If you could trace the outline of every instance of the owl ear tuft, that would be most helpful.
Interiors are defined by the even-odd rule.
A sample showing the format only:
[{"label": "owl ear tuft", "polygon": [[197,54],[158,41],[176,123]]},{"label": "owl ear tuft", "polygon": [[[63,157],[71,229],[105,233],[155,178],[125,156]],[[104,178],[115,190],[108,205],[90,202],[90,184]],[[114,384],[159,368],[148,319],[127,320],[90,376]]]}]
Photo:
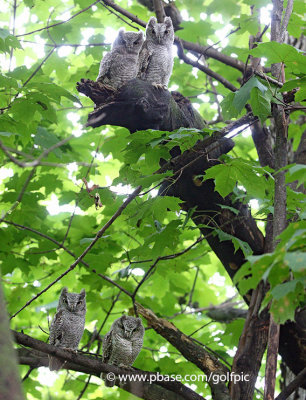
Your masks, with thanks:
[{"label": "owl ear tuft", "polygon": [[124,28],[120,28],[119,32],[118,33],[119,37],[122,38],[123,38],[125,32]]},{"label": "owl ear tuft", "polygon": [[143,38],[143,32],[141,31],[138,32],[138,37],[141,38]]},{"label": "owl ear tuft", "polygon": [[164,22],[168,28],[173,26],[172,21],[172,20],[168,15],[166,18],[165,16]]},{"label": "owl ear tuft", "polygon": [[155,17],[151,17],[149,20],[148,24],[146,25],[148,26],[152,26],[157,24],[157,19]]},{"label": "owl ear tuft", "polygon": [[79,296],[81,298],[85,298],[86,296],[86,292],[84,288],[83,288],[80,293]]},{"label": "owl ear tuft", "polygon": [[64,287],[61,292],[61,295],[67,295],[68,293],[68,288],[66,287]]},{"label": "owl ear tuft", "polygon": [[122,315],[121,318],[122,322],[123,321],[127,319],[126,315]]}]

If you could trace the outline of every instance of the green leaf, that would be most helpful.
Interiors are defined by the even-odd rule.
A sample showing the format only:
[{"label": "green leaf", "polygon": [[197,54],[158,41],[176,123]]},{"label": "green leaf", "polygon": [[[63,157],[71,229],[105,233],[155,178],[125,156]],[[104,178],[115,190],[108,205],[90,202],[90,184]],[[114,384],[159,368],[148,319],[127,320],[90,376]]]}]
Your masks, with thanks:
[{"label": "green leaf", "polygon": [[271,106],[270,102],[262,93],[257,87],[256,87],[251,90],[250,99],[250,103],[254,115],[259,117],[261,123],[265,123],[264,122],[271,113]]}]

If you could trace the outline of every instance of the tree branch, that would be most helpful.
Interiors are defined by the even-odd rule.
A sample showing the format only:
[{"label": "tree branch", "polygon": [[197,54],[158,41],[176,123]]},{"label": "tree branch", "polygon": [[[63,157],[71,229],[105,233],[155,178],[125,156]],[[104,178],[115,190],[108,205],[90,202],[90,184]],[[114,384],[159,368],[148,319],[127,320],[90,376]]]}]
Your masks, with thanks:
[{"label": "tree branch", "polygon": [[[46,343],[19,332],[13,331],[13,334],[17,343],[62,359],[71,362],[77,366],[85,367],[88,373],[99,377],[101,373],[107,373],[111,372],[116,375],[124,375],[128,376],[137,375],[141,379],[146,378],[146,381],[153,382],[157,385],[163,388],[179,395],[179,399],[196,400],[203,400],[203,397],[199,395],[181,383],[175,380],[171,382],[167,381],[164,377],[161,381],[157,381],[157,374],[152,372],[133,369],[134,370],[120,368],[113,365],[101,363],[101,361],[89,356],[85,357],[85,356],[70,352]],[[132,384],[133,380],[130,380],[130,384]]]},{"label": "tree branch", "polygon": [[[204,349],[197,345],[174,325],[166,320],[159,318],[150,310],[145,308],[136,302],[137,311],[146,319],[148,323],[158,334],[162,336],[176,348],[177,348],[186,359],[194,364],[208,376],[216,375],[219,376],[224,376],[228,370],[217,358],[210,354]],[[212,378],[207,382],[211,388],[213,400],[230,400],[229,393],[224,381],[216,383],[215,384]]]},{"label": "tree branch", "polygon": [[306,379],[306,366],[294,379],[275,399],[276,400],[284,400],[288,399],[291,394],[298,388],[302,386]]}]

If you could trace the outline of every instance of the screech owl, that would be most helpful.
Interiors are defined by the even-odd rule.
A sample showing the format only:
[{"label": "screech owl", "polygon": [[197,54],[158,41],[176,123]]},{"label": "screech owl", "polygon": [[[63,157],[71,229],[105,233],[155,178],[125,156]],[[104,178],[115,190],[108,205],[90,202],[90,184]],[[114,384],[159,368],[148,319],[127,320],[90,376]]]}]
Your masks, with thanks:
[{"label": "screech owl", "polygon": [[138,69],[138,59],[140,50],[144,41],[143,35],[142,31],[137,32],[126,32],[122,29],[119,29],[118,35],[113,43],[111,51],[104,56],[100,64],[99,74],[96,80],[117,89],[123,85],[128,81],[136,77]]},{"label": "screech owl", "polygon": [[[49,342],[52,345],[69,350],[76,351],[84,331],[86,308],[86,300],[85,298],[86,294],[83,288],[80,293],[68,293],[68,289],[64,287],[61,292],[57,309],[57,311],[51,323]],[[64,363],[63,361],[55,357],[49,356],[49,369],[52,371],[56,371],[60,369]]]},{"label": "screech owl", "polygon": [[139,56],[139,64],[138,77],[153,84],[154,86],[167,88],[168,83],[172,72],[173,64],[173,55],[172,48],[174,40],[174,32],[172,22],[170,17],[165,17],[165,18],[163,23],[157,23],[156,17],[151,17],[146,28],[146,39],[143,44]]},{"label": "screech owl", "polygon": [[[103,355],[102,362],[115,365],[117,366],[128,367],[132,366],[138,355],[141,349],[143,344],[144,328],[141,319],[134,317],[124,315],[114,321],[108,333],[103,337]],[[114,386],[115,382],[106,380],[105,384],[110,387]]]}]

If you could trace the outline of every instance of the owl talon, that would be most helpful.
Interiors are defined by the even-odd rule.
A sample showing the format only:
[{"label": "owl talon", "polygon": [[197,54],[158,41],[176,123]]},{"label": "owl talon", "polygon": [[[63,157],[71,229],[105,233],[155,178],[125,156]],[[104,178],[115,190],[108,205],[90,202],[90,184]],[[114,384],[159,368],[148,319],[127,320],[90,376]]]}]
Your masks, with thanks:
[{"label": "owl talon", "polygon": [[152,84],[155,88],[159,90],[160,89],[162,89],[167,90],[167,86],[165,85],[153,82]]}]

